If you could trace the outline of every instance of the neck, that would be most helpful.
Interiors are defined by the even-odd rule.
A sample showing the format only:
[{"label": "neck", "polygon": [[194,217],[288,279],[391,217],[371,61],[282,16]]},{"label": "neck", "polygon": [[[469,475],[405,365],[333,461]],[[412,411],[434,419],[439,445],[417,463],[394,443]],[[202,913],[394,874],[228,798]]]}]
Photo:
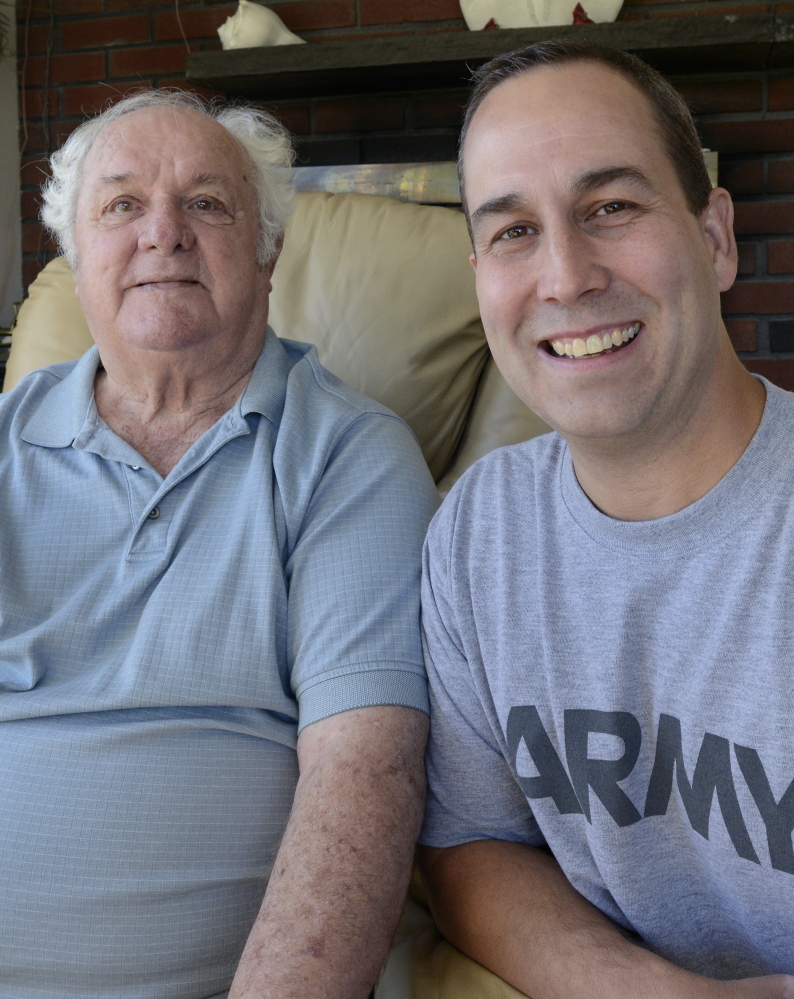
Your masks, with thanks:
[{"label": "neck", "polygon": [[261,350],[264,333],[226,347],[213,344],[206,348],[171,351],[156,351],[132,348],[100,350],[103,366],[97,373],[94,395],[98,413],[116,434],[130,444],[163,476],[167,475],[196,440],[236,403],[247,385]]},{"label": "neck", "polygon": [[744,452],[760,423],[765,403],[764,386],[745,370],[725,337],[726,349],[721,351],[711,380],[696,393],[697,399],[691,407],[669,417],[663,427],[642,430],[615,441],[568,439],[577,480],[594,505],[608,516],[625,521],[654,520],[674,514],[702,498],[728,473]]}]

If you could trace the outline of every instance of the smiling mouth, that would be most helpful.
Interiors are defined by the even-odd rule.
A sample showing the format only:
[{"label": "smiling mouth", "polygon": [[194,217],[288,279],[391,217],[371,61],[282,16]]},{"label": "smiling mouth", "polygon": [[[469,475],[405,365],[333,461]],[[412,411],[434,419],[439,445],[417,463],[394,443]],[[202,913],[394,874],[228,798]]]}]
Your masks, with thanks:
[{"label": "smiling mouth", "polygon": [[574,360],[580,360],[607,353],[615,353],[635,338],[641,327],[640,321],[629,324],[584,337],[568,337],[556,338],[545,342],[546,351],[550,354]]}]

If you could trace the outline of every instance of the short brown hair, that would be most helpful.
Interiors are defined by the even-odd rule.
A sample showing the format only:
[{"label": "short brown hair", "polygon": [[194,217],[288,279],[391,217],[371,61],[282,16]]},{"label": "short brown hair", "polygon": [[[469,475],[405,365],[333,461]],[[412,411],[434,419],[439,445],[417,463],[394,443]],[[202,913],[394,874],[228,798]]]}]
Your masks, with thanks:
[{"label": "short brown hair", "polygon": [[544,41],[496,57],[476,70],[472,77],[474,87],[466,107],[459,145],[458,168],[461,198],[467,217],[463,172],[463,154],[465,139],[473,118],[486,96],[503,82],[539,67],[586,61],[596,62],[612,68],[632,82],[648,100],[662,141],[677,175],[690,210],[699,216],[708,204],[711,184],[692,116],[684,100],[663,76],[637,57],[624,51],[587,43],[566,41]]}]

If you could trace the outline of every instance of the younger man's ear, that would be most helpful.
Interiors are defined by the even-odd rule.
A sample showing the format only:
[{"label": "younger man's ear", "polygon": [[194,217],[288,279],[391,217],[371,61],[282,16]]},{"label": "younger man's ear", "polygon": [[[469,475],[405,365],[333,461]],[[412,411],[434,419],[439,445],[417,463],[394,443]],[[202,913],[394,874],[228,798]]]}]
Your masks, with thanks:
[{"label": "younger man's ear", "polygon": [[727,291],[733,284],[736,276],[738,263],[738,253],[733,229],[734,215],[733,203],[729,192],[722,188],[715,188],[710,192],[709,203],[702,216],[702,222],[704,233],[711,248],[712,260],[720,292]]}]

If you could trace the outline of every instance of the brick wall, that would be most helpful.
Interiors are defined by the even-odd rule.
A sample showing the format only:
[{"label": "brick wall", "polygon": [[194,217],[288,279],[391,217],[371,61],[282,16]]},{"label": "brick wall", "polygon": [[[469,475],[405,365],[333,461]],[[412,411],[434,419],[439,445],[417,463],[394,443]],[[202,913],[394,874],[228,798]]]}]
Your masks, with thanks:
[{"label": "brick wall", "polygon": [[[705,145],[720,152],[720,180],[737,201],[736,231],[740,242],[740,277],[724,298],[724,310],[734,344],[748,365],[794,389],[794,71],[682,78],[673,80],[695,110]],[[29,283],[54,251],[37,221],[39,185],[46,156],[84,116],[140,85],[184,85],[186,48],[172,2],[160,0],[18,0],[20,70],[24,113],[22,179],[24,278]],[[285,102],[271,107],[297,136],[299,163],[310,164],[453,159],[465,90],[444,92]],[[328,40],[359,39],[414,33],[466,30],[457,0],[270,0],[288,27],[316,45]],[[732,4],[717,0],[626,0],[618,19],[645,19],[769,11],[768,4]],[[181,21],[191,50],[219,48],[216,29],[234,9],[234,4],[180,1]],[[777,5],[791,13],[794,3]]]}]

